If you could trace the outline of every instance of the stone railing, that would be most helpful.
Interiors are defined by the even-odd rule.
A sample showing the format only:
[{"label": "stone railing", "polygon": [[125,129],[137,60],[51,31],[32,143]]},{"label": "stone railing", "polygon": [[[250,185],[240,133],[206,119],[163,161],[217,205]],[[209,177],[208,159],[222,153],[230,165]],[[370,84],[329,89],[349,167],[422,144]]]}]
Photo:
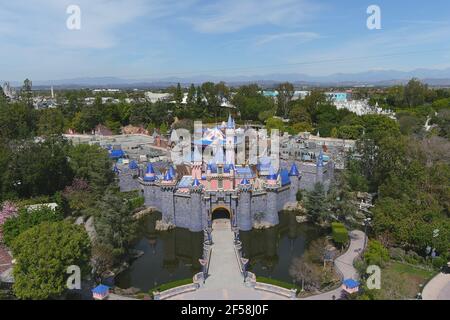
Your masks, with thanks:
[{"label": "stone railing", "polygon": [[270,284],[258,282],[255,282],[254,287],[254,289],[263,291],[267,291],[276,294],[287,297],[291,299],[296,299],[297,289],[288,289],[277,286]]},{"label": "stone railing", "polygon": [[153,292],[154,300],[164,300],[177,295],[185,293],[194,291],[198,289],[200,285],[197,283],[191,283],[193,284],[189,284],[181,286],[166,290],[162,292]]}]

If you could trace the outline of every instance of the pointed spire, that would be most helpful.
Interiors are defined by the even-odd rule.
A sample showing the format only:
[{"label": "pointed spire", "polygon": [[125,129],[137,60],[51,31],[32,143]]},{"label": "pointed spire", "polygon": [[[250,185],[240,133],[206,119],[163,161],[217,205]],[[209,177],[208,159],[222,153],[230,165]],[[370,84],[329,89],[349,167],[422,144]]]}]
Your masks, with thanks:
[{"label": "pointed spire", "polygon": [[176,172],[174,168],[172,167],[174,166],[170,166],[168,170],[169,173],[172,178],[175,178],[176,176]]},{"label": "pointed spire", "polygon": [[148,163],[147,166],[146,173],[149,174],[154,174],[155,172],[152,164],[150,163]]},{"label": "pointed spire", "polygon": [[250,181],[246,178],[245,178],[241,180],[240,184],[242,185],[246,185],[246,186],[250,185]]},{"label": "pointed spire", "polygon": [[323,161],[323,151],[321,150],[317,159],[317,167],[322,167],[324,166]]},{"label": "pointed spire", "polygon": [[289,176],[299,176],[300,174],[296,165],[295,162],[294,162],[291,167],[289,174]]},{"label": "pointed spire", "polygon": [[229,129],[233,129],[234,127],[234,121],[231,115],[231,113],[229,113],[229,115],[227,123],[227,128]]},{"label": "pointed spire", "polygon": [[169,170],[168,169],[164,177],[164,181],[172,181],[172,177]]},{"label": "pointed spire", "polygon": [[137,165],[136,161],[132,160],[129,164],[129,169],[130,169],[134,170],[139,168],[138,163]]},{"label": "pointed spire", "polygon": [[201,184],[197,178],[195,178],[192,184],[193,187],[197,187],[201,186]]},{"label": "pointed spire", "polygon": [[268,180],[277,180],[277,173],[273,167],[271,163],[269,169],[269,175],[267,177]]},{"label": "pointed spire", "polygon": [[199,150],[197,146],[194,147],[193,161],[196,162],[200,162],[202,161],[202,157]]}]

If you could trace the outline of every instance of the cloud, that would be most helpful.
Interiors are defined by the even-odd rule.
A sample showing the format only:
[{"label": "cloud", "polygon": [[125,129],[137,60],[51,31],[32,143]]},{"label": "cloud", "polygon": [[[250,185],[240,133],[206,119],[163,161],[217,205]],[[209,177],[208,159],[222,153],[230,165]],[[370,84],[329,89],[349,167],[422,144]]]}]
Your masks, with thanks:
[{"label": "cloud", "polygon": [[199,8],[194,15],[183,19],[191,24],[196,31],[204,33],[224,33],[235,32],[247,28],[264,25],[283,26],[295,27],[309,18],[312,13],[319,10],[320,6],[307,0],[222,0]]},{"label": "cloud", "polygon": [[289,33],[283,33],[266,35],[261,37],[257,40],[256,45],[260,46],[274,41],[281,40],[289,39],[298,43],[303,43],[320,38],[320,34],[313,32],[291,32]]}]

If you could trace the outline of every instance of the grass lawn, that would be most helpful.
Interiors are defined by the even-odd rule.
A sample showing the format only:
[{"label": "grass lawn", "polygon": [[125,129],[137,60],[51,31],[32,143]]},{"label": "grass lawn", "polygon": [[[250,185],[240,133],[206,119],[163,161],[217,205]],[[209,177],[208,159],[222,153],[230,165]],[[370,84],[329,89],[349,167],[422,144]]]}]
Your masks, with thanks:
[{"label": "grass lawn", "polygon": [[431,270],[427,270],[411,265],[399,262],[392,262],[382,269],[381,278],[381,283],[380,298],[382,299],[391,300],[414,299],[417,293],[422,291],[423,285],[437,273]]}]

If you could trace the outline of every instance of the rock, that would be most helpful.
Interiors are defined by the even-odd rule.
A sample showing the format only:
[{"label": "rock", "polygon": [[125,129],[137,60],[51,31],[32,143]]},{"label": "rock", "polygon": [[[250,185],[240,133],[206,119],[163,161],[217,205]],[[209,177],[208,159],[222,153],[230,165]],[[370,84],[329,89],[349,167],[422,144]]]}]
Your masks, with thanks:
[{"label": "rock", "polygon": [[306,215],[302,215],[300,216],[296,216],[296,219],[297,223],[303,223],[308,221],[308,217]]},{"label": "rock", "polygon": [[163,220],[158,220],[156,223],[155,230],[160,231],[167,231],[175,228],[176,227],[173,223],[167,222],[161,221]]},{"label": "rock", "polygon": [[267,229],[272,227],[275,225],[265,222],[255,222],[253,226],[254,229]]},{"label": "rock", "polygon": [[149,207],[145,209],[138,212],[134,214],[134,218],[137,219],[143,218],[144,217],[156,211],[156,208],[152,207]]}]

